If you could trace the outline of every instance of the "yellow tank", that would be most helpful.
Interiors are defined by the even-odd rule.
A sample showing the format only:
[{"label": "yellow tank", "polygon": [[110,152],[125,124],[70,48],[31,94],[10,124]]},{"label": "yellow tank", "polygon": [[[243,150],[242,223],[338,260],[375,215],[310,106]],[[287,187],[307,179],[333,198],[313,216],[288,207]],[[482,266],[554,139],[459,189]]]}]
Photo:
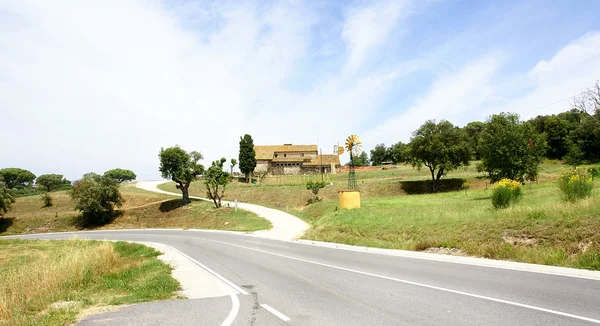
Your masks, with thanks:
[{"label": "yellow tank", "polygon": [[340,191],[339,194],[340,208],[343,209],[351,209],[360,208],[361,205],[360,200],[360,191],[356,190],[349,190],[347,191]]}]

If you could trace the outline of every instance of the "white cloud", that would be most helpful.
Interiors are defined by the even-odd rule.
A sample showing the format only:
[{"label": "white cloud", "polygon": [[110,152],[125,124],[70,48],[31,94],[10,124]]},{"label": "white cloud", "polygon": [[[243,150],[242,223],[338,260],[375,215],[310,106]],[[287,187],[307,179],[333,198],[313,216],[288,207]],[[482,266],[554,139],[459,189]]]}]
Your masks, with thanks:
[{"label": "white cloud", "polygon": [[206,158],[205,165],[222,156],[236,158],[239,138],[244,133],[253,134],[256,143],[314,143],[318,140],[326,153],[360,124],[350,113],[360,110],[363,117],[369,117],[376,108],[378,100],[402,71],[375,72],[350,79],[334,75],[315,76],[305,91],[293,91],[285,84],[303,69],[302,61],[310,55],[310,36],[319,16],[310,9],[291,3],[281,3],[270,6],[214,5],[201,13],[196,23],[189,14],[182,18],[180,7],[166,8],[158,1],[59,1],[45,2],[11,1],[0,4],[6,18],[0,24],[0,104],[4,122],[0,132],[0,138],[9,140],[4,145],[0,166],[17,166],[29,169],[36,173],[61,173],[73,179],[89,171],[101,172],[116,167],[133,169],[143,179],[158,177],[158,152],[160,148],[180,144],[184,149],[201,151]]},{"label": "white cloud", "polygon": [[391,144],[400,141],[408,141],[412,132],[429,119],[434,119],[438,121],[444,119],[452,121],[457,117],[478,110],[493,93],[491,82],[500,65],[500,59],[496,56],[488,56],[466,66],[456,72],[440,76],[430,87],[428,92],[421,98],[416,100],[409,108],[394,116],[389,118],[383,123],[368,131],[365,138],[365,146],[372,147],[379,143]]},{"label": "white cloud", "polygon": [[366,133],[365,142],[368,147],[383,142],[389,144],[399,141],[408,141],[412,132],[429,119],[445,119],[462,126],[471,121],[483,121],[489,115],[501,112],[512,112],[520,114],[523,119],[528,119],[539,114],[550,114],[569,110],[568,98],[579,93],[583,88],[591,86],[600,76],[600,32],[588,34],[573,41],[557,52],[551,59],[540,61],[526,73],[505,76],[501,74],[506,60],[504,56],[497,54],[490,55],[466,65],[456,72],[440,76],[434,81],[426,94],[422,98],[418,99],[407,109],[391,117]]},{"label": "white cloud", "polygon": [[408,9],[409,1],[392,0],[387,2],[372,4],[364,7],[351,10],[350,11],[343,27],[342,37],[347,44],[347,49],[349,53],[347,64],[351,71],[356,70],[363,62],[370,51],[385,42],[401,16]]}]

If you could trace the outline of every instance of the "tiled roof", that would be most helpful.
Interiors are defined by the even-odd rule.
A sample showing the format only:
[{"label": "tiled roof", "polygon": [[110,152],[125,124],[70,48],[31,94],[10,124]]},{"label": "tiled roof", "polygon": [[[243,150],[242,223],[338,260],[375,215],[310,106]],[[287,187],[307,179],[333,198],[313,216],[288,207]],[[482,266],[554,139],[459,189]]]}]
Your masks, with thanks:
[{"label": "tiled roof", "polygon": [[310,158],[300,157],[301,156],[297,156],[293,157],[277,157],[272,159],[272,162],[276,163],[285,162],[303,162],[306,160],[310,160]]},{"label": "tiled roof", "polygon": [[266,146],[254,146],[255,151],[257,160],[273,160],[275,151],[276,152],[318,152],[318,145],[268,145]]},{"label": "tiled roof", "polygon": [[340,165],[339,155],[324,154],[322,155],[317,155],[317,157],[308,162],[304,162],[303,166],[330,166],[331,164],[332,163],[336,165]]}]

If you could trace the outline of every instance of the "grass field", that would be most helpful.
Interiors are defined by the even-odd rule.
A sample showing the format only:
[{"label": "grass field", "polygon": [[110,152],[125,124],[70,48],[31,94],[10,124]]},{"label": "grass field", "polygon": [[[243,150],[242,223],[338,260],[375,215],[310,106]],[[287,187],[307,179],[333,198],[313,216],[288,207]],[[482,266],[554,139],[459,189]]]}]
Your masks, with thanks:
[{"label": "grass field", "polygon": [[[600,182],[596,181],[593,197],[575,204],[564,202],[554,182],[560,173],[570,171],[571,167],[548,160],[541,166],[540,183],[524,186],[525,195],[522,201],[515,206],[505,210],[495,210],[491,203],[491,190],[472,164],[469,168],[451,172],[446,178],[463,178],[472,185],[466,195],[464,191],[455,191],[435,194],[407,194],[402,185],[407,181],[428,180],[428,171],[419,171],[408,166],[400,166],[394,169],[370,171],[357,174],[362,200],[361,210],[343,211],[338,210],[337,192],[345,188],[347,174],[330,176],[333,183],[318,194],[324,201],[316,204],[305,205],[312,194],[303,185],[284,182],[280,185],[274,184],[252,185],[234,182],[226,192],[227,198],[278,208],[291,213],[310,223],[312,227],[304,238],[316,240],[377,247],[449,253],[526,262],[600,270]],[[200,181],[191,187],[191,194],[202,196]],[[177,191],[169,182],[160,186],[164,190]]]},{"label": "grass field", "polygon": [[17,325],[69,325],[75,323],[78,315],[91,311],[102,311],[101,307],[174,298],[180,285],[171,275],[171,268],[157,259],[159,253],[153,249],[137,244],[121,242],[107,242],[76,240],[57,241],[41,240],[16,240],[0,239],[0,318],[0,324]]},{"label": "grass field", "polygon": [[[124,206],[120,210],[120,215],[113,221],[98,229],[132,228],[192,228],[215,229],[242,231],[251,231],[270,228],[270,222],[252,213],[240,210],[236,212],[230,208],[215,209],[212,203],[201,201],[194,201],[189,205],[179,207],[180,200],[171,196],[150,192],[127,185],[121,185],[121,192],[125,200]],[[0,218],[0,234],[6,235],[15,234],[82,230],[79,226],[79,212],[73,210],[74,204],[67,191],[52,192],[54,203],[53,207],[42,208],[42,203],[39,196],[31,196],[18,198],[4,218]]]},{"label": "grass field", "polygon": [[[567,203],[562,200],[559,190],[550,183],[525,187],[523,200],[513,207],[503,210],[495,210],[491,204],[491,190],[473,190],[466,195],[462,192],[375,198],[363,200],[361,210],[336,210],[336,201],[327,201],[306,207],[297,214],[313,225],[304,238],[358,245],[411,250],[429,250],[441,248],[456,248],[462,254],[488,258],[520,261],[524,262],[600,270],[600,192],[597,188],[592,197],[576,203]],[[596,188],[600,185],[597,181]]]}]

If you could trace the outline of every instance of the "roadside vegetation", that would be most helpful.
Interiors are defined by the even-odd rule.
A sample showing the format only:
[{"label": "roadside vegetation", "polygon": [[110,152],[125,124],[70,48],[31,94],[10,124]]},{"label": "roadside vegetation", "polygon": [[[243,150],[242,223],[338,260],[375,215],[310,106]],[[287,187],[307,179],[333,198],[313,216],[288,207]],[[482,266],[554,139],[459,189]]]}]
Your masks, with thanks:
[{"label": "roadside vegetation", "polygon": [[53,207],[43,208],[38,196],[30,196],[17,198],[10,211],[0,218],[0,235],[86,230],[91,229],[153,228],[192,228],[215,229],[242,231],[251,231],[270,228],[270,222],[252,213],[227,207],[216,209],[211,202],[192,200],[188,206],[180,206],[181,198],[151,192],[136,188],[134,184],[123,184],[119,188],[123,201],[123,206],[114,211],[114,219],[103,224],[95,225],[86,224],[82,214],[74,209],[75,202],[67,191],[61,191],[53,192]]},{"label": "roadside vegetation", "polygon": [[159,252],[143,245],[123,242],[105,242],[82,240],[42,240],[0,239],[0,319],[0,324],[19,325],[73,325],[81,314],[87,311],[97,312],[110,306],[175,298],[180,285],[171,275],[171,268],[157,259]]}]

